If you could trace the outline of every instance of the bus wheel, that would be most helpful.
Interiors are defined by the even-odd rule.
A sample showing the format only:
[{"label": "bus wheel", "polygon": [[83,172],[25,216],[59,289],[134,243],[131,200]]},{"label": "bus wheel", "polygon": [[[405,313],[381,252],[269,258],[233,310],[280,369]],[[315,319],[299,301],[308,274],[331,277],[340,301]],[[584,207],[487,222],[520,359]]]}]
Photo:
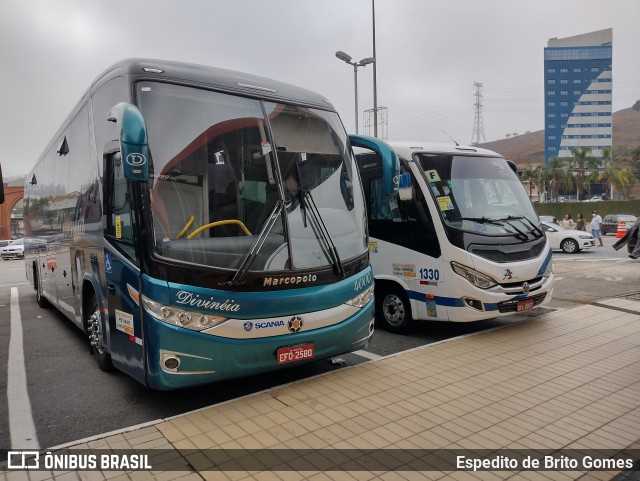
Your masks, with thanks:
[{"label": "bus wheel", "polygon": [[386,330],[396,333],[408,333],[412,331],[415,325],[411,312],[411,307],[408,298],[402,288],[395,287],[382,287],[376,295],[376,318]]},{"label": "bus wheel", "polygon": [[35,266],[33,270],[34,282],[34,286],[36,293],[36,301],[40,308],[48,308],[50,305],[49,301],[42,295],[41,285],[38,273],[38,270]]},{"label": "bus wheel", "polygon": [[106,352],[100,319],[100,310],[96,298],[93,296],[87,304],[86,314],[89,314],[85,322],[86,322],[87,330],[91,347],[92,355],[94,355],[99,367],[104,371],[109,371],[113,370],[113,366],[110,354]]}]

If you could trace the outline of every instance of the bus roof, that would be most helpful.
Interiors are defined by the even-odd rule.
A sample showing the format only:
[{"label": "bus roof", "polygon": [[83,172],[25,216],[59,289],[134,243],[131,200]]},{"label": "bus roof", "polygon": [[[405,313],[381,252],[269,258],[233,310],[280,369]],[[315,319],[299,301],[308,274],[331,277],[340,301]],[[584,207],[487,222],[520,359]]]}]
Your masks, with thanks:
[{"label": "bus roof", "polygon": [[168,80],[185,82],[197,86],[202,86],[253,97],[285,101],[332,110],[335,110],[332,104],[324,97],[318,93],[286,83],[258,76],[215,67],[174,61],[163,60],[134,58],[120,61],[105,70],[95,81],[92,88],[113,77],[120,75],[126,75],[153,80]]},{"label": "bus roof", "polygon": [[474,146],[458,145],[447,143],[412,141],[388,141],[387,143],[391,146],[398,155],[409,160],[415,152],[424,152],[437,153],[478,156],[482,156],[503,157],[493,151]]}]

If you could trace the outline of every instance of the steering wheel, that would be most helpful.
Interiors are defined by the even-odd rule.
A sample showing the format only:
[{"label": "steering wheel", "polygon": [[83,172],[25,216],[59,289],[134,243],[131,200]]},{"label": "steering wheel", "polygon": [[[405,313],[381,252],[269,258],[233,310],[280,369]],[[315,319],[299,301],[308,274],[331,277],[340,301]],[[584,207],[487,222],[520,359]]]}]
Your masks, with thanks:
[{"label": "steering wheel", "polygon": [[188,235],[187,240],[192,238],[201,232],[207,229],[224,225],[235,224],[239,225],[240,227],[247,236],[251,235],[250,231],[247,228],[242,221],[235,219],[230,219],[226,220],[223,220],[210,223],[204,225],[200,227]]}]

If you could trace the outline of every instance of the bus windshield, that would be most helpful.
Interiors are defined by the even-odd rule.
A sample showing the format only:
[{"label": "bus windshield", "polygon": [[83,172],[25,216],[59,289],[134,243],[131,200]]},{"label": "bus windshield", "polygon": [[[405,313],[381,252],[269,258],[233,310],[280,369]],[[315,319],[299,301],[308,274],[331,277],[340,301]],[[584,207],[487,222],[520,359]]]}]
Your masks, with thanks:
[{"label": "bus windshield", "polygon": [[[263,101],[189,87],[155,82],[137,82],[138,103],[147,123],[152,171],[150,181],[151,213],[154,235],[154,249],[160,256],[219,268],[267,271],[326,267],[363,254],[367,248],[364,205],[360,188],[354,189],[354,161],[347,147],[346,135],[337,114],[326,111]],[[312,213],[303,194],[312,199],[316,209]]]},{"label": "bus windshield", "polygon": [[425,178],[440,214],[446,225],[477,234],[494,235],[522,234],[536,228],[539,222],[534,209],[518,178],[503,158],[444,154],[416,153],[414,157],[423,169]]}]

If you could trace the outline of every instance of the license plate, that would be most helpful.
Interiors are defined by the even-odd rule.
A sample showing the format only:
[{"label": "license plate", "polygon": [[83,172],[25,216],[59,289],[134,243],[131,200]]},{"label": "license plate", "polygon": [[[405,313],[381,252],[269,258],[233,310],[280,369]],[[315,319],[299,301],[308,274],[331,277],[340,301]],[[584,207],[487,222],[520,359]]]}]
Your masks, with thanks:
[{"label": "license plate", "polygon": [[518,301],[517,304],[517,312],[525,311],[533,308],[534,306],[534,300],[532,299],[524,299],[526,300]]},{"label": "license plate", "polygon": [[292,362],[307,360],[314,358],[314,344],[306,344],[303,345],[279,348],[277,351],[277,360],[278,364],[282,364]]}]

